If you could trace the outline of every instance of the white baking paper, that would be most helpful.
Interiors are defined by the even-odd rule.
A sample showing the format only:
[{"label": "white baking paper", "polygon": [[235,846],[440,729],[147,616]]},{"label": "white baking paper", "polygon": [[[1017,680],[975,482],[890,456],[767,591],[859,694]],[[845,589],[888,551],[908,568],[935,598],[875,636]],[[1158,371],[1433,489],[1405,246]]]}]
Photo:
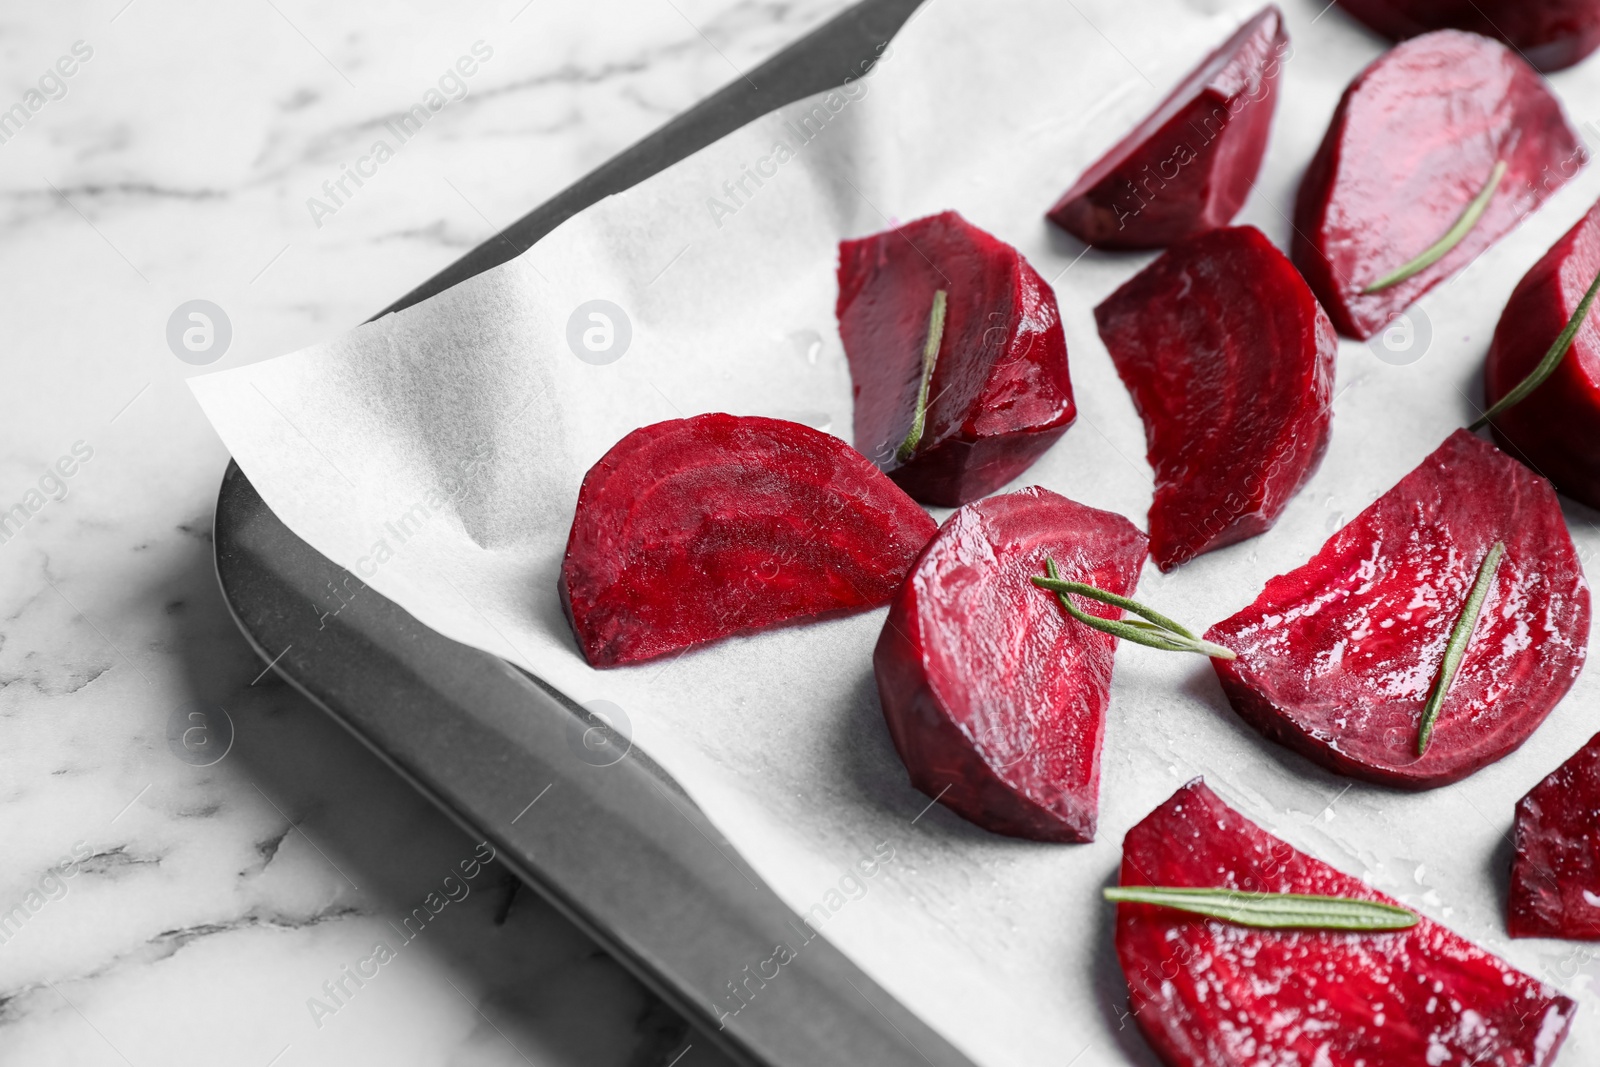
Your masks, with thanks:
[{"label": "white baking paper", "polygon": [[[1263,741],[1234,718],[1204,660],[1128,646],[1120,649],[1105,754],[1099,841],[1083,846],[1041,845],[996,837],[969,826],[909,787],[880,718],[869,660],[884,611],[723,642],[667,661],[597,673],[580,659],[557,602],[557,569],[582,474],[613,443],[636,426],[712,410],[796,418],[849,438],[851,389],[834,317],[836,242],[951,207],[1021,250],[1058,291],[1080,413],[1076,426],[1022,479],[1143,522],[1152,489],[1139,420],[1094,330],[1092,307],[1152,257],[1090,252],[1043,221],[1054,198],[1252,10],[1199,0],[932,0],[902,32],[870,78],[775,113],[565,224],[522,257],[412,308],[300,353],[192,380],[199,401],[267,504],[301,537],[443,634],[508,658],[583,702],[609,700],[627,713],[635,743],[667,767],[778,892],[903,1001],[984,1065],[1153,1063],[1126,1012],[1102,886],[1115,876],[1123,832],[1195,774],[1272,830],[1495,949],[1593,1005],[1591,950],[1504,938],[1502,917],[1513,801],[1600,728],[1593,668],[1525,748],[1457,786],[1409,796],[1340,779]],[[1249,603],[1267,578],[1292,567],[1473,414],[1484,347],[1512,285],[1600,192],[1600,174],[1585,172],[1512,235],[1422,302],[1409,323],[1415,361],[1347,340],[1340,351],[1333,437],[1327,460],[1268,535],[1198,559],[1167,578],[1148,567],[1138,595],[1178,618],[1204,626]],[[1336,9],[1291,0],[1285,6],[1295,50],[1285,64],[1270,158],[1241,217],[1287,247],[1294,190],[1344,86],[1383,46]],[[1554,77],[1576,126],[1600,112],[1600,69],[1593,64]],[[620,307],[631,335],[614,363],[583,344],[619,351],[622,322],[569,318],[596,299]],[[1584,1010],[1563,1062],[1592,1062],[1600,1051],[1593,1011]],[[1571,525],[1586,559],[1600,546],[1593,513],[1571,507]],[[756,995],[784,997],[782,972]],[[894,850],[866,879],[856,865]]]}]

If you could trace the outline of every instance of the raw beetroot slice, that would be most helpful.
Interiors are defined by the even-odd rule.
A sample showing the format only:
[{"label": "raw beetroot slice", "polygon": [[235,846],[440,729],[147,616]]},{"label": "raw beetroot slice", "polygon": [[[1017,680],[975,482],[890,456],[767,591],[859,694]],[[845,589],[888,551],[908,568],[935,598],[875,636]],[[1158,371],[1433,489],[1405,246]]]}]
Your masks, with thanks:
[{"label": "raw beetroot slice", "polygon": [[[1550,377],[1523,400],[1494,417],[1491,427],[1497,442],[1550,479],[1559,490],[1591,506],[1600,508],[1600,315],[1591,311],[1573,339],[1572,346]],[[1600,268],[1600,207],[1598,203],[1536,263],[1514,290],[1496,329],[1485,367],[1486,404],[1497,402],[1532,372],[1572,316]]]},{"label": "raw beetroot slice", "polygon": [[1507,920],[1512,937],[1551,937],[1600,941],[1600,822],[1600,735],[1596,735],[1580,750],[1525,795],[1517,805],[1515,824],[1515,853],[1512,867]]},{"label": "raw beetroot slice", "polygon": [[586,474],[582,486],[561,572],[561,599],[584,655],[596,668],[640,661],[741,632],[763,629],[793,620],[884,604],[900,585],[917,554],[936,530],[931,518],[859,454],[836,438],[799,424],[768,418],[708,414],[646,426],[625,436]]},{"label": "raw beetroot slice", "polygon": [[1595,0],[1337,0],[1340,6],[1372,29],[1391,38],[1402,39],[1441,29],[1460,29],[1498,38],[1511,46],[1539,70],[1548,72],[1574,65],[1600,46],[1600,3]]},{"label": "raw beetroot slice", "polygon": [[[1076,416],[1062,327],[1053,291],[1015,249],[973,226],[951,211],[840,245],[838,321],[854,385],[854,441],[858,448],[915,498],[929,504],[956,506],[986,495],[1022,473],[1070,426]],[[912,427],[924,370],[923,355],[936,293],[947,293],[942,335],[932,376],[923,430],[909,458],[902,451]]]},{"label": "raw beetroot slice", "polygon": [[[1586,157],[1543,78],[1506,46],[1476,34],[1444,30],[1403,42],[1372,63],[1347,87],[1323,141],[1300,184],[1291,254],[1340,332],[1363,340],[1384,328],[1401,311],[1472,261],[1571,177]],[[1363,291],[1418,257],[1451,231],[1471,202],[1489,185],[1499,161],[1507,168],[1479,220],[1443,257],[1411,277],[1368,295]]]},{"label": "raw beetroot slice", "polygon": [[1150,517],[1152,555],[1165,572],[1201,553],[1265,532],[1320,462],[1328,440],[1337,339],[1330,322],[1292,264],[1254,227],[1215,230],[1175,245],[1095,309],[1099,332],[1143,419],[1156,486]]},{"label": "raw beetroot slice", "polygon": [[[1152,905],[1118,904],[1116,947],[1138,1026],[1168,1067],[1289,1067],[1391,1067],[1431,1065],[1543,1067],[1553,1062],[1575,1015],[1575,1002],[1425,917],[1406,930],[1378,933],[1245,928]],[[1123,886],[1153,885],[1336,896],[1395,903],[1392,899],[1276,838],[1224,803],[1199,779],[1181,789],[1126,834],[1120,879]]]},{"label": "raw beetroot slice", "polygon": [[[966,506],[953,514],[926,549],[894,601],[873,657],[879,696],[893,741],[916,787],[990,832],[1048,841],[1088,842],[1094,836],[1098,804],[1099,762],[1116,640],[1073,619],[1029,580],[1045,573],[1045,557],[1054,558],[1063,579],[1086,582],[1120,595],[1131,595],[1146,555],[1146,537],[1125,519],[1034,487]],[[1109,618],[1120,617],[1120,609],[1084,599],[1084,609]]]},{"label": "raw beetroot slice", "polygon": [[1106,249],[1160,248],[1179,239],[1228,224],[1250,193],[1264,155],[1276,102],[1277,78],[1289,45],[1282,16],[1276,5],[1261,10],[1187,76],[1156,110],[1084,173],[1048,213],[1049,219],[1086,243]]},{"label": "raw beetroot slice", "polygon": [[[1212,661],[1233,708],[1257,730],[1341,774],[1416,790],[1455,782],[1519,747],[1567,691],[1583,666],[1589,623],[1589,590],[1550,483],[1472,434],[1459,429],[1408,475],[1335,534],[1307,564],[1270,581],[1253,604],[1210,629],[1205,637],[1237,652],[1238,660]],[[1423,757],[1417,754],[1421,714],[1480,564],[1496,541],[1506,548]]]}]

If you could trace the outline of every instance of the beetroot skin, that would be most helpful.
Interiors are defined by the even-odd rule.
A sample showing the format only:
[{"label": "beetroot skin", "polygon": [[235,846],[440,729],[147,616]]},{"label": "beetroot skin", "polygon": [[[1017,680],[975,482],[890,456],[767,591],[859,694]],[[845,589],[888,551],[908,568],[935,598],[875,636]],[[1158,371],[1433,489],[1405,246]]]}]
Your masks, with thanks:
[{"label": "beetroot skin", "polygon": [[646,660],[726,636],[814,616],[875,606],[888,601],[937,527],[930,517],[866,460],[837,438],[795,423],[766,418],[708,414],[639,428],[620,440],[584,477],[561,572],[561,600],[584,655],[592,666],[603,667]]},{"label": "beetroot skin", "polygon": [[[1559,490],[1593,507],[1600,507],[1600,314],[1591,312],[1580,328],[1567,355],[1548,379],[1519,403],[1496,416],[1490,428],[1501,445],[1551,479]],[[1532,268],[1515,289],[1501,317],[1488,355],[1485,373],[1486,406],[1499,400],[1533,371],[1567,323],[1600,268],[1600,207],[1598,203]]]},{"label": "beetroot skin", "polygon": [[1149,518],[1152,554],[1164,572],[1198,555],[1265,532],[1320,463],[1328,441],[1337,338],[1327,317],[1293,265],[1254,227],[1215,230],[1175,245],[1095,309],[1099,332],[1143,419],[1156,486]]},{"label": "beetroot skin", "polygon": [[[1096,827],[1100,756],[1116,640],[1069,617],[1054,597],[1031,584],[1030,577],[1045,574],[1045,557],[1055,559],[1062,577],[1130,596],[1146,555],[1146,537],[1125,519],[1035,487],[966,506],[952,515],[925,550],[893,603],[873,658],[879,695],[890,734],[916,788],[991,832],[1046,841],[1092,841]],[[1081,599],[1083,609],[1108,618],[1120,617],[1120,609]]]},{"label": "beetroot skin", "polygon": [[[1234,710],[1258,731],[1340,774],[1416,790],[1455,782],[1521,746],[1568,690],[1584,664],[1589,624],[1589,590],[1550,483],[1477,437],[1459,429],[1408,475],[1334,535],[1306,565],[1271,580],[1253,605],[1208,630],[1206,639],[1232,649],[1239,659],[1211,661]],[[1506,549],[1424,756],[1416,754],[1422,711],[1479,566],[1496,540]]]},{"label": "beetroot skin", "polygon": [[[1076,414],[1060,317],[1053,291],[1015,249],[973,226],[951,211],[840,246],[838,321],[854,385],[854,439],[857,447],[918,501],[955,507],[991,493],[1026,470],[1073,423]],[[947,310],[921,440],[908,461],[896,455],[911,428],[923,372],[923,355],[935,292],[947,292]]]},{"label": "beetroot skin", "polygon": [[1595,0],[1336,0],[1342,8],[1380,34],[1399,40],[1442,29],[1464,30],[1503,40],[1541,71],[1549,72],[1572,66],[1600,47],[1600,3]]},{"label": "beetroot skin", "polygon": [[[1409,929],[1380,933],[1246,928],[1147,904],[1117,904],[1116,947],[1138,1026],[1167,1067],[1234,1067],[1275,1065],[1313,1067],[1392,1067],[1434,1065],[1545,1067],[1553,1062],[1576,1014],[1575,1002],[1425,917]],[[1200,780],[1187,784],[1126,834],[1120,878],[1122,886],[1222,887],[1248,892],[1317,894],[1395,903],[1393,899],[1276,838],[1224,803]]]},{"label": "beetroot skin", "polygon": [[[1346,89],[1325,138],[1302,180],[1297,198],[1291,255],[1340,332],[1363,340],[1382,330],[1400,312],[1476,258],[1575,174],[1587,158],[1542,77],[1505,46],[1476,34],[1445,30],[1405,41],[1374,61]],[[1488,183],[1499,160],[1508,168],[1478,223],[1442,259],[1404,281],[1364,296],[1362,290],[1420,255],[1453,228],[1467,206]]]},{"label": "beetroot skin", "polygon": [[1086,243],[1105,249],[1157,249],[1186,237],[1228,224],[1249,195],[1264,156],[1275,106],[1278,74],[1290,47],[1280,10],[1270,5],[1254,16],[1185,78],[1157,109],[1083,174],[1048,213],[1049,219]]},{"label": "beetroot skin", "polygon": [[1516,807],[1515,846],[1507,914],[1508,931],[1514,937],[1546,937],[1600,941],[1600,899],[1593,891],[1600,886],[1600,735],[1596,735],[1580,750],[1525,795]]}]

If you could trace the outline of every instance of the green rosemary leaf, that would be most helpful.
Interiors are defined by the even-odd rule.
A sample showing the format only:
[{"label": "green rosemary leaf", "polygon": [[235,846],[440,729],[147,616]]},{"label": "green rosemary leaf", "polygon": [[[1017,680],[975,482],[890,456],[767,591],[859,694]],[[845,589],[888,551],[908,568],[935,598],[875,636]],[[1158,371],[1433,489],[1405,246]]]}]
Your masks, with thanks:
[{"label": "green rosemary leaf", "polygon": [[943,334],[947,307],[947,292],[941,289],[935,292],[923,354],[921,380],[911,426],[906,437],[897,449],[896,456],[902,462],[910,461],[923,435],[930,388]]},{"label": "green rosemary leaf", "polygon": [[[1046,557],[1046,577],[1033,576],[1030,580],[1040,588],[1054,593],[1065,610],[1075,619],[1097,630],[1125,640],[1166,651],[1188,652],[1228,660],[1238,658],[1231,650],[1202,639],[1180,624],[1135,601],[1088,584],[1061,580],[1054,559]],[[1124,619],[1110,620],[1083,611],[1071,602],[1068,594],[1078,595],[1117,607],[1140,616],[1146,621]]]},{"label": "green rosemary leaf", "polygon": [[1600,289],[1600,273],[1597,273],[1585,294],[1565,326],[1535,368],[1520,382],[1469,426],[1469,430],[1478,430],[1509,408],[1522,401],[1542,384],[1560,364],[1570,349]]},{"label": "green rosemary leaf", "polygon": [[1496,163],[1488,180],[1476,197],[1470,202],[1450,229],[1435,243],[1411,261],[1362,289],[1362,295],[1367,295],[1389,288],[1423,271],[1444,257],[1467,235],[1482,217],[1507,170],[1507,163],[1502,160]]},{"label": "green rosemary leaf", "polygon": [[1487,553],[1478,570],[1476,578],[1448,640],[1438,676],[1423,711],[1419,732],[1417,751],[1419,756],[1425,754],[1445,698],[1468,648],[1485,600],[1505,551],[1504,542],[1496,542]]},{"label": "green rosemary leaf", "polygon": [[1149,904],[1211,917],[1238,925],[1262,928],[1318,929],[1365,932],[1407,929],[1420,921],[1416,913],[1399,906],[1352,898],[1284,893],[1251,893],[1221,888],[1131,887],[1105,888],[1103,897],[1111,902]]}]

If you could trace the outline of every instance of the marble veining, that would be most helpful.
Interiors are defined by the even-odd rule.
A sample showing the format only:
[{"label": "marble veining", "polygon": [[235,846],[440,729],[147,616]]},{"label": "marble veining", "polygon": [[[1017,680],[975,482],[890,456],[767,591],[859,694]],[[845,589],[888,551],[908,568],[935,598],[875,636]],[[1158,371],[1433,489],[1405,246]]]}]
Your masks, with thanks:
[{"label": "marble veining", "polygon": [[[0,108],[21,99],[63,55],[93,52],[0,148],[0,281],[6,320],[5,387],[0,393],[0,512],[22,503],[27,521],[0,528],[0,1063],[80,1065],[569,1064],[627,1067],[723,1063],[703,1040],[336,726],[268,671],[242,640],[219,597],[211,560],[210,521],[226,455],[182,383],[187,374],[277,355],[356,324],[516,217],[844,7],[842,0],[606,0],[581,6],[513,0],[456,5],[291,0],[196,6],[169,0],[70,0],[2,15]],[[476,42],[493,51],[451,100],[320,221],[306,206],[344,172]],[[165,333],[174,308],[194,298],[216,303],[232,327],[229,348],[206,369],[177,359]],[[182,744],[188,729],[224,732],[229,745],[212,761]],[[53,465],[78,444],[93,455],[60,478]]]}]

